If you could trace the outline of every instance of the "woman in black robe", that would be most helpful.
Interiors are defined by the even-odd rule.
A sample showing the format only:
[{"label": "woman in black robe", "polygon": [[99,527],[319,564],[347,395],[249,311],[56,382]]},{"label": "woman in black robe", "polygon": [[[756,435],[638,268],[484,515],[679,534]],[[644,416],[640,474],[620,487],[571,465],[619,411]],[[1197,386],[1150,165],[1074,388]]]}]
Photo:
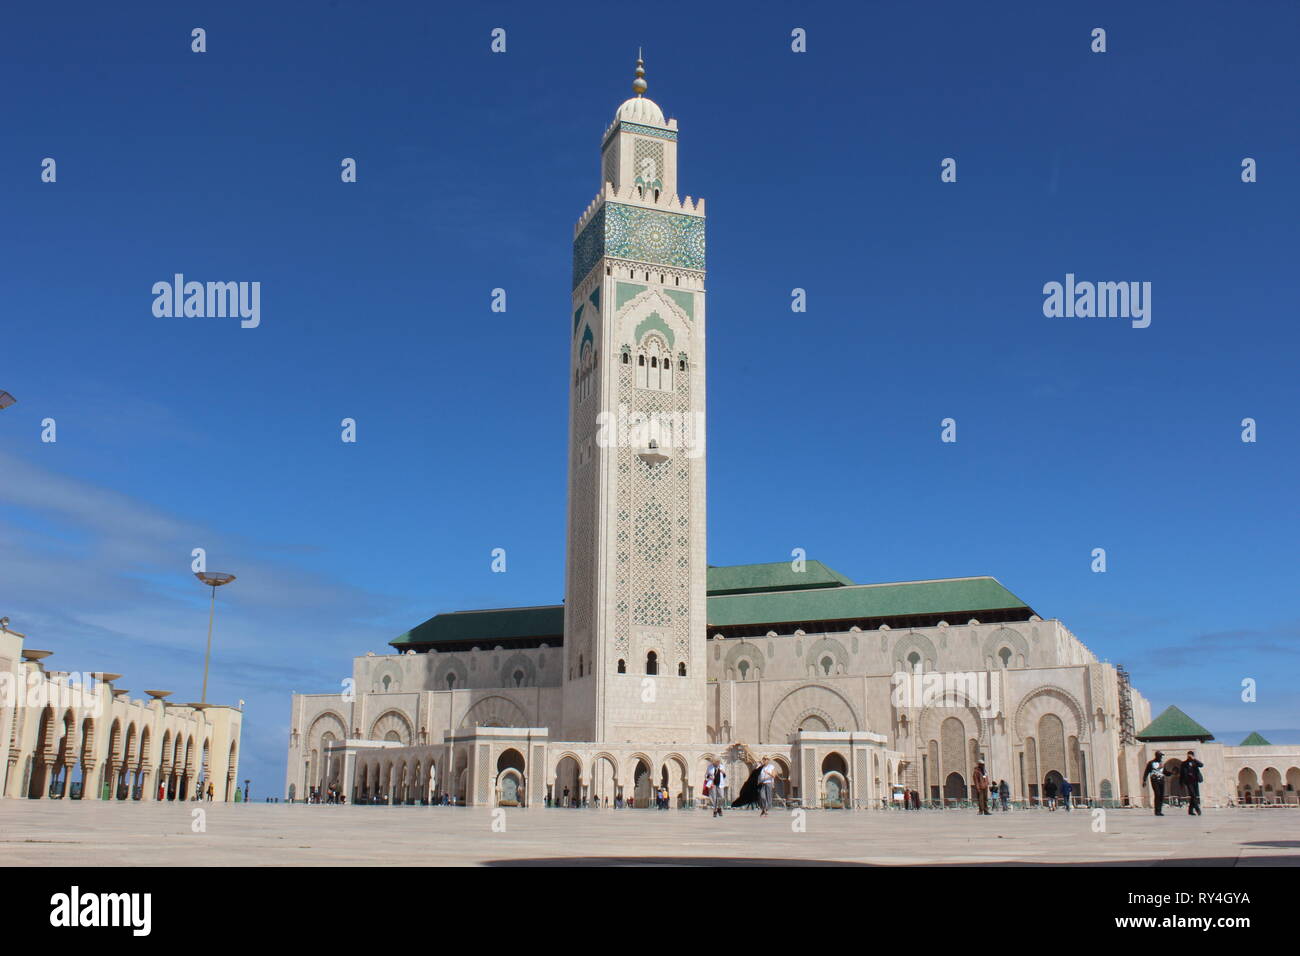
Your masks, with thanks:
[{"label": "woman in black robe", "polygon": [[762,769],[761,763],[751,771],[738,796],[732,803],[733,808],[757,804],[759,800],[759,779]]}]

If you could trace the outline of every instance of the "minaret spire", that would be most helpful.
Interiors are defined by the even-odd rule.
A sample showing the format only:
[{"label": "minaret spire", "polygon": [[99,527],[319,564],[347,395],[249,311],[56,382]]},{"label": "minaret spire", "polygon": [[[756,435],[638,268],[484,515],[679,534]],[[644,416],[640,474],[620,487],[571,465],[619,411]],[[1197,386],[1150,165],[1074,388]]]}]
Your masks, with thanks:
[{"label": "minaret spire", "polygon": [[639,97],[643,95],[648,89],[648,85],[644,78],[645,74],[644,65],[641,48],[639,46],[637,65],[635,73],[636,77],[632,84],[632,89],[635,95]]}]

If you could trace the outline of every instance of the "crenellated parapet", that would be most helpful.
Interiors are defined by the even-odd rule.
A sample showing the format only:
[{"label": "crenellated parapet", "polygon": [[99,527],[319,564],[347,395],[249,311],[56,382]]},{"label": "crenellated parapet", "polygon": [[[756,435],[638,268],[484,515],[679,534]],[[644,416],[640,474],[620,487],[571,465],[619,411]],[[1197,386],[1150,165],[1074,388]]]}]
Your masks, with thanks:
[{"label": "crenellated parapet", "polygon": [[574,236],[577,237],[601,207],[608,202],[616,202],[648,209],[703,217],[705,213],[705,202],[704,198],[694,199],[689,195],[682,199],[676,195],[661,195],[657,197],[632,184],[617,187],[607,181],[601,190],[588,205],[574,226]]}]

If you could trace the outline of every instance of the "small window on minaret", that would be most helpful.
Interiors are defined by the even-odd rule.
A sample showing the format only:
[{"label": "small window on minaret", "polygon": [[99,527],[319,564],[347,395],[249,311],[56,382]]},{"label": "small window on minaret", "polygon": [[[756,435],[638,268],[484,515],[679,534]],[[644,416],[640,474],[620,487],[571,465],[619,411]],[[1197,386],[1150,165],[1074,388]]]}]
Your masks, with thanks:
[{"label": "small window on minaret", "polygon": [[630,364],[630,357],[629,353],[625,352],[622,355],[622,363],[626,365]]},{"label": "small window on minaret", "polygon": [[647,653],[646,666],[646,675],[657,675],[657,655],[653,650]]},{"label": "small window on minaret", "polygon": [[645,355],[638,355],[638,366],[643,367],[645,366]]},{"label": "small window on minaret", "polygon": [[686,667],[685,662],[679,662],[678,671],[678,676],[683,677],[687,676]]},{"label": "small window on minaret", "polygon": [[621,674],[626,673],[626,663],[624,659],[619,659],[617,663],[617,673]]},{"label": "small window on minaret", "polygon": [[657,369],[658,367],[658,362],[657,357],[651,357],[650,367]]},{"label": "small window on minaret", "polygon": [[686,371],[686,360],[683,358],[679,360],[679,371]]},{"label": "small window on minaret", "polygon": [[584,664],[582,655],[580,655],[578,665],[578,676],[580,679],[583,675],[583,670]]}]

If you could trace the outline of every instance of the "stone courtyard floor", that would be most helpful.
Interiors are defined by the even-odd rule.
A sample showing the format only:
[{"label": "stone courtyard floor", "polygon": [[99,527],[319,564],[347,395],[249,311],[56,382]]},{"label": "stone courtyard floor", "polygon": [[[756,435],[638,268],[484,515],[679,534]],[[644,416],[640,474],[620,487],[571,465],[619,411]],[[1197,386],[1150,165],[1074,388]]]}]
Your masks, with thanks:
[{"label": "stone courtyard floor", "polygon": [[[807,811],[802,833],[790,811],[775,811],[766,819],[751,811],[732,811],[719,821],[702,811],[511,809],[496,815],[490,809],[324,806],[269,804],[126,804],[0,799],[0,866],[71,866],[598,865],[857,864],[890,865],[992,863],[1223,866],[1294,866],[1300,863],[1300,812],[1292,810],[1207,809],[1200,819],[1173,810],[1162,819],[1140,810],[1107,810],[1104,832],[1094,832],[1092,812],[1014,811],[982,818],[973,811],[867,812]],[[193,809],[205,810],[206,832],[193,832]]]}]

